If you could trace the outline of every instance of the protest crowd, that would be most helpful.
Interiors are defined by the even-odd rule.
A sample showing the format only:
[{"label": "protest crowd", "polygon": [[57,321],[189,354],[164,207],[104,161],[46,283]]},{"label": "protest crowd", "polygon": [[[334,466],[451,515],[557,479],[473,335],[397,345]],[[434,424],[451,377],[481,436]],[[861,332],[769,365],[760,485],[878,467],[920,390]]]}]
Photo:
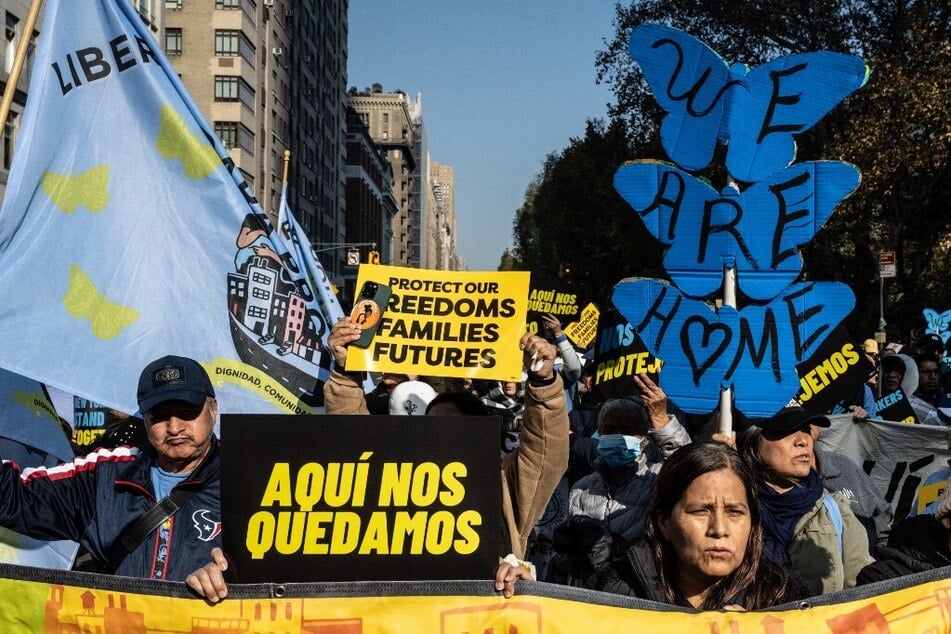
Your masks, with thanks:
[{"label": "protest crowd", "polygon": [[[526,333],[519,343],[525,367],[521,383],[384,374],[370,391],[361,372],[346,371],[348,349],[361,335],[360,327],[345,317],[334,325],[327,344],[334,368],[324,388],[326,414],[418,416],[493,415],[499,422],[502,528],[495,588],[509,598],[518,591],[518,581],[538,580],[636,597],[696,609],[755,610],[951,564],[951,495],[947,487],[929,512],[897,520],[854,457],[818,448],[817,440],[831,419],[792,403],[767,419],[748,418],[734,410],[732,433],[717,432],[718,411],[707,417],[685,414],[663,393],[656,373],[630,374],[628,394],[601,399],[594,378],[592,357],[569,342],[557,317],[545,314],[539,335]],[[148,365],[138,380],[138,398],[142,419],[115,414],[111,428],[91,446],[74,446],[78,457],[64,464],[31,464],[32,457],[9,442],[0,472],[4,504],[0,505],[0,524],[39,539],[70,539],[82,546],[74,569],[185,582],[199,595],[214,603],[227,597],[228,558],[222,548],[220,522],[199,541],[182,531],[168,531],[167,519],[179,510],[209,509],[209,517],[219,517],[218,441],[212,431],[217,410],[215,391],[204,369],[190,358],[164,357]],[[920,425],[945,425],[951,410],[951,372],[940,336],[924,335],[911,347],[865,341],[863,351],[876,364],[866,383],[828,412],[849,412],[852,425],[870,425],[883,418],[875,406],[897,389],[906,391]],[[553,528],[536,525],[553,498],[566,493],[567,513]]]},{"label": "protest crowd", "polygon": [[[751,72],[744,83],[764,89],[722,104],[724,127],[673,125],[706,138],[710,156],[696,156],[690,145],[663,139],[671,162],[628,161],[615,174],[615,187],[666,250],[667,279],[625,278],[614,287],[611,310],[576,303],[584,289],[531,289],[529,271],[463,272],[361,264],[353,298],[338,298],[283,197],[277,225],[268,221],[224,148],[207,146],[184,98],[167,105],[179,82],[162,69],[161,125],[157,152],[141,156],[164,166],[166,146],[181,146],[188,183],[180,201],[149,203],[159,209],[185,209],[191,198],[212,200],[229,218],[207,222],[218,233],[231,222],[238,237],[191,249],[187,270],[218,289],[176,279],[177,306],[188,306],[188,321],[164,307],[165,278],[115,289],[102,280],[126,275],[96,268],[96,282],[56,247],[45,252],[70,278],[65,296],[47,280],[20,282],[39,267],[13,250],[6,274],[42,298],[26,307],[11,302],[4,311],[58,332],[29,340],[32,356],[54,359],[39,371],[19,348],[8,373],[39,386],[46,399],[15,396],[56,419],[48,389],[72,384],[77,400],[96,398],[131,411],[106,410],[101,434],[62,419],[43,443],[48,451],[0,427],[0,526],[33,540],[71,544],[60,569],[180,584],[211,605],[229,601],[229,584],[242,583],[237,546],[271,531],[254,556],[307,554],[287,568],[331,567],[335,544],[377,563],[398,550],[422,570],[453,548],[464,557],[489,544],[480,579],[499,605],[538,582],[665,604],[689,611],[759,611],[951,566],[951,490],[947,466],[933,456],[898,463],[887,493],[872,476],[876,461],[842,440],[844,432],[880,426],[925,434],[951,426],[951,338],[928,331],[907,345],[870,338],[858,344],[839,325],[855,307],[855,295],[844,283],[803,280],[799,249],[860,183],[858,168],[839,161],[794,162],[791,130],[805,129],[868,79],[863,60],[824,51],[781,61],[783,71]],[[494,478],[478,492],[493,501],[491,522],[470,508],[455,514],[443,509],[465,497],[469,463],[385,456],[374,489],[368,487],[372,438],[347,449],[300,446],[305,466],[272,460],[263,497],[225,460],[232,437],[264,454],[298,419],[319,428],[322,414],[374,436],[374,426],[414,427],[405,444],[436,454],[445,447],[423,444],[419,423],[483,425],[479,467]],[[9,191],[4,213],[32,239],[74,212],[57,189],[54,162],[33,157],[20,165],[50,167]],[[667,112],[684,107],[671,91],[685,61],[661,55],[666,48],[701,50],[691,37],[661,25],[642,25],[633,32],[631,50]],[[161,253],[138,253],[116,228],[94,235],[113,237],[135,265],[166,255],[157,271],[185,269],[163,251],[185,233],[172,225],[151,241]],[[728,176],[748,186],[715,191],[692,174],[710,165],[717,142],[725,142]],[[793,106],[811,91],[824,97],[801,112],[802,126],[770,120],[775,105]],[[260,500],[258,524],[227,524],[227,502]],[[250,441],[219,418],[219,410],[233,420],[257,417],[274,426]],[[778,83],[811,65],[834,77],[818,86]],[[758,115],[763,135],[784,134],[790,142],[773,146],[747,137]],[[685,96],[688,110],[711,69],[689,63],[700,81]],[[133,210],[148,186],[111,196]],[[724,272],[731,271],[749,305],[738,309]],[[95,372],[90,358],[123,364],[123,371]],[[720,64],[725,95],[740,67]],[[134,214],[117,214],[134,234],[143,232]],[[141,353],[134,399],[127,372]],[[120,67],[124,37],[107,37]],[[744,205],[769,221],[741,223]],[[439,443],[467,445],[472,438],[439,436]],[[722,207],[736,214],[727,222],[711,218]],[[942,459],[951,453],[947,433],[939,441]],[[360,515],[374,499],[387,510]],[[387,512],[405,520],[398,535]],[[8,214],[32,210],[29,224]],[[23,241],[4,234],[0,248]]]}]

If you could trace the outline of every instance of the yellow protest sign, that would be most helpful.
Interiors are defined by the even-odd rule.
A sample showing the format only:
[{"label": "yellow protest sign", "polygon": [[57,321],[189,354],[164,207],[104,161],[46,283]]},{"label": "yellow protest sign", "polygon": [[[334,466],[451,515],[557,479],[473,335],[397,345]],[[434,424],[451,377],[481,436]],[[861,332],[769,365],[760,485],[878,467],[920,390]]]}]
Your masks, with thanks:
[{"label": "yellow protest sign", "polygon": [[418,269],[363,264],[360,268],[357,284],[358,293],[352,320],[364,328],[365,334],[373,333],[357,342],[363,349],[351,346],[347,360],[347,370],[389,372],[434,376],[518,380],[521,374],[522,356],[517,345],[526,321],[529,272],[461,272]]},{"label": "yellow protest sign", "polygon": [[581,317],[578,321],[570,323],[563,329],[566,336],[576,345],[583,348],[587,348],[594,342],[597,332],[597,328],[600,311],[594,303],[590,303],[581,311]]}]

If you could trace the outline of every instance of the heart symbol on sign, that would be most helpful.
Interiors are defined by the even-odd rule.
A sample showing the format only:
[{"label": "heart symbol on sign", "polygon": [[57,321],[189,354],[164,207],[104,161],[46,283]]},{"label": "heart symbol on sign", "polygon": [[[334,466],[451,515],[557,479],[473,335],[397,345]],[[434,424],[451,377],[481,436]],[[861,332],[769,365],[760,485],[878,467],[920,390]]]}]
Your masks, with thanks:
[{"label": "heart symbol on sign", "polygon": [[[685,354],[691,366],[694,384],[699,386],[700,380],[705,373],[723,353],[729,345],[732,339],[732,330],[728,325],[718,322],[710,323],[703,316],[695,315],[686,319],[681,329],[681,344]],[[711,340],[715,337],[719,337],[720,341],[716,348],[704,358],[702,362],[698,363],[697,351],[701,354],[711,348]],[[694,344],[695,339],[692,333],[696,331],[695,325],[701,329],[699,346]]]}]

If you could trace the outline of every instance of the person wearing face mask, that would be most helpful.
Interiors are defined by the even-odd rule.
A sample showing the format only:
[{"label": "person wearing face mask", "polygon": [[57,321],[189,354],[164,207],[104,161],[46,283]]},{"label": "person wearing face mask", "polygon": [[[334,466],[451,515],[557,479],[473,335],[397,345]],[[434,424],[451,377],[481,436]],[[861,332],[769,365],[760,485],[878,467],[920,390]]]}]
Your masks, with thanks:
[{"label": "person wearing face mask", "polygon": [[598,456],[594,462],[595,472],[577,481],[569,494],[569,520],[556,531],[554,548],[558,554],[549,581],[581,585],[589,575],[628,542],[645,535],[646,509],[659,471],[666,458],[692,440],[678,420],[667,412],[667,396],[647,375],[638,375],[633,378],[641,394],[605,401],[598,414],[597,451]]}]

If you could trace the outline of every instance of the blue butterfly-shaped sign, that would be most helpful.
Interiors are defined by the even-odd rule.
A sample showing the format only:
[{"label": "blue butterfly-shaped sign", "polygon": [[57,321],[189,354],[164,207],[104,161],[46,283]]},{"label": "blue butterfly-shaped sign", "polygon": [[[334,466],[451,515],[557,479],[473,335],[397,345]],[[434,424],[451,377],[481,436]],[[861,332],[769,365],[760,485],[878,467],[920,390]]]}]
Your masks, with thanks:
[{"label": "blue butterfly-shaped sign", "polygon": [[845,162],[823,161],[802,163],[780,171],[740,192],[729,186],[719,193],[703,181],[669,164],[649,161],[634,161],[619,168],[615,176],[615,188],[639,215],[652,235],[669,247],[664,258],[665,269],[681,292],[701,299],[721,289],[724,265],[736,266],[738,287],[753,300],[770,300],[799,276],[803,264],[797,247],[810,242],[841,200],[855,190],[861,180],[858,169]]},{"label": "blue butterfly-shaped sign", "polygon": [[951,335],[951,330],[948,329],[951,324],[951,309],[940,313],[930,308],[923,309],[923,315],[926,321],[927,325],[925,332],[928,333],[938,334],[946,344]]},{"label": "blue butterfly-shaped sign", "polygon": [[769,417],[788,402],[801,388],[796,365],[809,358],[854,306],[854,296],[847,285],[830,282],[792,284],[768,304],[750,305],[738,310],[728,307],[715,311],[705,302],[689,298],[671,285],[654,279],[627,279],[614,288],[613,303],[629,322],[653,355],[665,361],[659,380],[664,391],[684,411],[701,414],[710,412],[718,406],[720,389],[733,386],[736,407],[749,417]]},{"label": "blue butterfly-shaped sign", "polygon": [[854,56],[825,51],[782,56],[751,70],[742,64],[727,65],[721,57],[702,42],[681,31],[660,25],[646,24],[634,28],[629,44],[630,54],[641,67],[658,103],[667,114],[661,126],[661,141],[671,160],[686,170],[693,171],[705,168],[711,161],[717,142],[727,145],[726,167],[735,180],[755,182],[790,164],[796,156],[794,136],[808,130],[847,96],[865,84],[869,71],[863,60]]}]

